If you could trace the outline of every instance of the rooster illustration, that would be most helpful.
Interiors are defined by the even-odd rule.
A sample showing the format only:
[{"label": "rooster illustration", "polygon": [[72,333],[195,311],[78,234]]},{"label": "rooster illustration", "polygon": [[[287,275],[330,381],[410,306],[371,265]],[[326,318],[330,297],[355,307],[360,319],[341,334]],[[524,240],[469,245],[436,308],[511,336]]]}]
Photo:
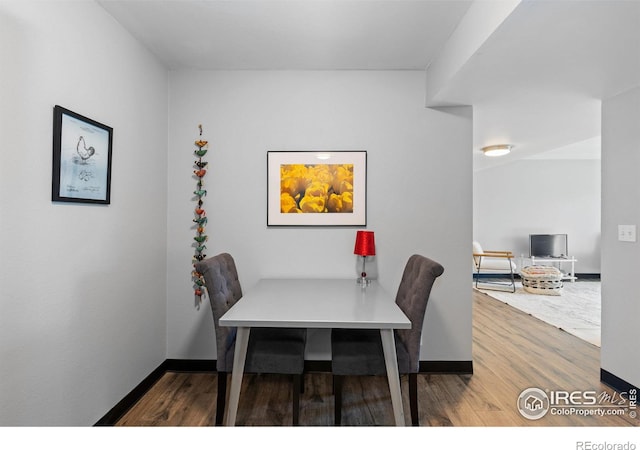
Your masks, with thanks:
[{"label": "rooster illustration", "polygon": [[[89,158],[95,154],[95,150],[93,146],[87,147],[83,136],[80,136],[76,147],[78,155],[79,155],[83,163],[85,163]],[[81,144],[82,142],[82,146],[81,148]]]}]

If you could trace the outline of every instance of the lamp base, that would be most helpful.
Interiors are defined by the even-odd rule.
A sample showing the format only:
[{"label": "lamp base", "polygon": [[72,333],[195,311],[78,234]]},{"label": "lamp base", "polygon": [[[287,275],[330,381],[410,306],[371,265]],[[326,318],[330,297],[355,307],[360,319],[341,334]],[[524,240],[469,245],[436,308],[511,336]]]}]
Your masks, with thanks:
[{"label": "lamp base", "polygon": [[368,286],[371,282],[371,280],[367,278],[366,277],[366,273],[362,272],[361,277],[356,280],[358,284],[364,287]]},{"label": "lamp base", "polygon": [[357,283],[361,285],[363,287],[365,287],[369,285],[371,281],[370,280],[366,278],[367,274],[365,270],[366,255],[362,255],[362,268],[360,276],[361,277],[357,279]]}]

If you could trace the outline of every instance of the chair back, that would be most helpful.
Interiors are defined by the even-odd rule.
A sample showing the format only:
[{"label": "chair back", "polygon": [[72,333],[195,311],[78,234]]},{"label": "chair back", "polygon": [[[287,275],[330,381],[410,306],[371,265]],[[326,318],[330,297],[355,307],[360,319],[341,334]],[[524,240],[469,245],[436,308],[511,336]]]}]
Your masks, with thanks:
[{"label": "chair back", "polygon": [[425,313],[431,290],[435,280],[444,272],[443,266],[429,258],[419,255],[412,255],[406,264],[396,297],[396,302],[411,321],[411,329],[396,330],[397,337],[402,341],[408,352],[410,367],[410,372],[418,372],[419,365],[421,337]]},{"label": "chair back", "polygon": [[223,253],[201,261],[195,264],[196,271],[203,275],[207,292],[209,297],[214,323],[217,347],[217,371],[222,372],[230,372],[232,368],[233,352],[235,345],[236,327],[219,327],[219,319],[243,296],[235,263],[231,255],[227,253]]}]

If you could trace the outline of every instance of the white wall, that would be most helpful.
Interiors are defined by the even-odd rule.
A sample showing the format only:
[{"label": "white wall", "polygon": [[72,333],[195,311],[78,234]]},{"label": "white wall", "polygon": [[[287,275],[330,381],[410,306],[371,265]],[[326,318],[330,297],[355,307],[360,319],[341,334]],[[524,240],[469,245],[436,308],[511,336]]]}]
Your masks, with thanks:
[{"label": "white wall", "polygon": [[[207,252],[210,257],[225,250],[234,255],[245,291],[261,277],[356,277],[356,259],[353,253],[355,228],[268,228],[266,224],[266,151],[271,150],[366,150],[368,154],[368,228],[376,232],[377,262],[380,282],[394,293],[409,255],[421,253],[442,263],[446,270],[435,286],[429,306],[422,360],[471,360],[471,286],[468,275],[471,234],[471,108],[455,108],[439,111],[424,108],[424,75],[420,72],[310,72],[245,71],[241,72],[178,72],[170,72],[169,188],[168,241],[168,358],[215,358],[214,332],[208,299],[199,307],[194,301],[190,276],[193,238],[194,141],[198,136],[197,124],[203,124],[204,136],[210,143],[205,205],[209,218]],[[324,359],[329,358],[324,332],[311,336],[309,358]]]},{"label": "white wall", "polygon": [[[510,249],[518,258],[516,262],[521,266],[519,255],[529,255],[529,234],[568,233],[569,254],[577,258],[575,268],[577,273],[600,273],[600,206],[601,200],[600,183],[600,160],[592,159],[547,159],[525,159],[474,172],[473,236],[487,249]],[[561,268],[567,271],[570,266],[566,265]],[[531,263],[525,259],[524,264]]]},{"label": "white wall", "polygon": [[637,355],[638,331],[638,318],[640,314],[640,304],[638,294],[638,275],[640,271],[640,242],[620,242],[617,238],[618,225],[640,225],[640,134],[640,86],[604,101],[602,111],[602,303],[602,340],[601,367],[616,376],[635,386],[640,386],[640,359]]},{"label": "white wall", "polygon": [[[93,425],[165,359],[166,341],[166,248],[167,72],[94,2],[65,2],[1,1],[0,10],[0,425]],[[111,206],[51,203],[52,129],[53,108],[56,103],[114,128]]]}]

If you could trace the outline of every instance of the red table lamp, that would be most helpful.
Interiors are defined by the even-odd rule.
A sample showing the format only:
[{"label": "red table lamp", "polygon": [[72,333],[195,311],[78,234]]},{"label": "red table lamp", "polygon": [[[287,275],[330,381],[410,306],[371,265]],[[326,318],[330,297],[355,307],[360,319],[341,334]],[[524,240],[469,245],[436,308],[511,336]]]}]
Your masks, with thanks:
[{"label": "red table lamp", "polygon": [[357,282],[363,286],[369,285],[370,280],[366,278],[365,266],[366,256],[375,256],[375,246],[374,231],[357,231],[354,253],[362,257],[362,269],[360,277]]}]

